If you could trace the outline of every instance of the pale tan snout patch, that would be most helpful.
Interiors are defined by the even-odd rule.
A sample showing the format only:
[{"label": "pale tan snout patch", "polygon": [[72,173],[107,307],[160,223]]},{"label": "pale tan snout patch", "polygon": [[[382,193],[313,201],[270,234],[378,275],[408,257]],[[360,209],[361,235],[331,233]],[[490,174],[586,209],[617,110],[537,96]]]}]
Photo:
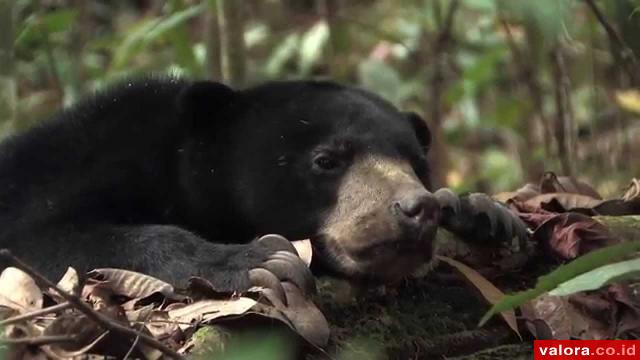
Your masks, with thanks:
[{"label": "pale tan snout patch", "polygon": [[368,162],[373,170],[383,179],[387,180],[390,184],[415,183],[419,183],[419,181],[408,163],[404,162],[399,163],[398,161],[386,158],[377,158],[373,157]]},{"label": "pale tan snout patch", "polygon": [[425,249],[424,254],[419,251],[402,254],[401,260],[395,246],[408,242],[416,244],[423,240],[416,238],[406,238],[407,234],[401,227],[391,209],[400,192],[422,186],[409,163],[401,160],[378,156],[369,156],[355,161],[340,183],[337,203],[327,216],[325,222],[321,228],[321,236],[324,247],[333,261],[345,274],[353,276],[364,275],[387,279],[405,276],[429,258],[432,249]]}]

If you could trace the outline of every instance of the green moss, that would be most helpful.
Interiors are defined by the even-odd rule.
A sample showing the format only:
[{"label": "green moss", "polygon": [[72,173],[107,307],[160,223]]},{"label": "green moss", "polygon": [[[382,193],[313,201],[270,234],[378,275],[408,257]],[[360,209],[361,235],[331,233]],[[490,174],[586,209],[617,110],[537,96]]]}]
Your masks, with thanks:
[{"label": "green moss", "polygon": [[203,326],[196,331],[191,338],[191,340],[193,347],[190,354],[196,359],[200,358],[204,359],[209,355],[213,353],[218,353],[224,350],[229,338],[229,333],[219,326]]},{"label": "green moss", "polygon": [[384,358],[405,358],[416,352],[417,347],[427,346],[431,339],[476,329],[477,322],[488,307],[465,287],[434,284],[432,278],[410,280],[385,293],[376,293],[360,294],[357,299],[335,298],[341,291],[334,291],[337,286],[332,280],[322,280],[320,286],[320,297],[319,302],[331,326],[332,334],[330,342],[330,352],[339,358],[344,351],[350,352],[354,347],[353,342],[360,343],[363,339],[378,346],[379,351],[385,354]]}]

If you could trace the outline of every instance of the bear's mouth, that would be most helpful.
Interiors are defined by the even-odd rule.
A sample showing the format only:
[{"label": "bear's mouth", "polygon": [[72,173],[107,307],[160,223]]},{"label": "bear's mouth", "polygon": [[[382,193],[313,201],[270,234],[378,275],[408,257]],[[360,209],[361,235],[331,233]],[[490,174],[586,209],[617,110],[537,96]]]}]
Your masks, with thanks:
[{"label": "bear's mouth", "polygon": [[[312,246],[315,254],[313,258],[321,262],[320,266],[323,270],[331,275],[369,282],[384,283],[394,282],[409,275],[421,265],[430,261],[433,255],[433,245],[438,226],[423,226],[419,231],[411,234],[405,233],[393,238],[371,239],[360,239],[354,241],[353,237],[360,237],[368,235],[354,233],[351,238],[340,239],[321,233],[311,238]],[[360,246],[353,247],[344,246],[346,241],[359,242]]]}]

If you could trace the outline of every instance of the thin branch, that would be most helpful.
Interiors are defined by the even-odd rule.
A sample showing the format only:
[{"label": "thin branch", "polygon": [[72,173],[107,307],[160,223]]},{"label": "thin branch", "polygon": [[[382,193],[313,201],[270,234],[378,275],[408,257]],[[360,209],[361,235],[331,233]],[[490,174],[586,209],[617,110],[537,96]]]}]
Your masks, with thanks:
[{"label": "thin branch", "polygon": [[[141,337],[137,336],[136,337],[133,342],[129,349],[123,358],[123,360],[128,360],[131,355],[139,342],[140,338]],[[138,331],[142,331],[143,330],[152,314],[152,312],[150,312],[145,316],[144,321],[140,322],[138,329]]]},{"label": "thin branch", "polygon": [[[132,344],[123,358],[123,360],[128,360],[131,355],[136,347],[140,339],[139,335],[138,337],[137,335]],[[142,330],[141,328],[140,330]]]},{"label": "thin branch", "polygon": [[59,70],[58,64],[53,53],[53,48],[50,42],[49,34],[45,33],[43,36],[43,46],[45,55],[47,62],[52,80],[56,90],[62,99],[64,97],[64,90],[61,76]]},{"label": "thin branch", "polygon": [[235,0],[219,0],[223,2],[220,8],[222,11],[218,18],[221,23],[221,36],[223,47],[222,53],[224,54],[226,62],[225,67],[228,76],[224,79],[234,86],[240,86],[244,84],[246,80],[247,66],[246,45],[244,40],[245,18],[243,15],[243,2]]},{"label": "thin branch", "polygon": [[[428,82],[428,87],[430,103],[428,109],[432,126],[433,142],[430,158],[432,166],[432,180],[434,186],[440,187],[446,185],[445,175],[446,167],[448,163],[447,156],[446,145],[443,141],[442,130],[443,115],[442,100],[445,85],[445,67],[449,58],[447,54],[452,45],[453,33],[454,16],[459,6],[459,0],[452,0],[446,10],[445,18],[443,20],[434,43],[431,58],[433,62],[433,71]],[[434,7],[439,3],[434,2]]]},{"label": "thin branch", "polygon": [[[508,22],[501,16],[499,16],[499,21],[506,35],[506,40],[512,54],[517,69],[518,75],[522,82],[525,86],[533,105],[531,111],[533,116],[539,119],[543,132],[543,141],[545,154],[551,155],[551,140],[553,137],[550,122],[544,111],[542,90],[539,82],[536,76],[535,68],[529,58],[530,51],[526,49],[521,49],[516,42]],[[533,121],[526,119],[524,124],[526,131],[525,139],[526,143],[527,151],[521,151],[520,157],[523,161],[526,174],[533,179],[538,179],[540,176],[537,161],[529,156],[528,151],[534,147],[536,142],[534,134],[535,130]]]},{"label": "thin branch", "polygon": [[206,9],[205,26],[206,62],[205,73],[208,79],[220,81],[223,80],[222,61],[221,31],[220,26],[218,0],[208,0],[208,8]]},{"label": "thin branch", "polygon": [[450,40],[453,26],[454,15],[459,5],[459,0],[452,0],[447,10],[446,16],[443,24],[440,29],[440,33],[438,39],[438,43],[444,44]]},{"label": "thin branch", "polygon": [[570,100],[567,94],[567,81],[566,68],[559,45],[551,52],[551,57],[553,68],[553,77],[555,81],[555,97],[557,116],[555,130],[555,137],[558,149],[558,154],[560,158],[563,172],[569,176],[573,175],[572,156],[570,143],[569,139],[572,126],[571,112],[569,108],[570,104]]},{"label": "thin branch", "polygon": [[44,315],[51,313],[57,312],[72,307],[72,304],[68,302],[64,302],[59,304],[27,313],[16,316],[0,321],[0,326],[4,326],[26,320],[28,320]]},{"label": "thin branch", "polygon": [[73,335],[51,335],[47,336],[32,337],[12,338],[0,338],[0,344],[5,345],[15,345],[19,344],[35,346],[59,343],[73,342],[77,341],[77,337]]},{"label": "thin branch", "polygon": [[18,258],[13,255],[8,249],[0,249],[0,257],[4,258],[22,270],[33,278],[39,283],[43,284],[53,289],[62,297],[90,319],[106,329],[133,338],[138,337],[145,344],[160,351],[172,359],[185,360],[185,358],[157,340],[147,335],[116,322],[104,315],[96,311],[78,297],[63,290]]},{"label": "thin branch", "polygon": [[623,67],[634,84],[638,84],[638,61],[634,53],[617,31],[607,20],[605,16],[595,3],[593,0],[585,0],[585,2],[605,30],[610,41],[620,54],[623,63]]},{"label": "thin branch", "polygon": [[53,348],[49,346],[43,346],[39,349],[46,354],[48,358],[57,359],[75,359],[83,355],[84,355],[106,337],[110,332],[109,330],[105,330],[102,334],[98,335],[95,339],[86,345],[78,349],[72,351],[68,351],[61,348]]}]

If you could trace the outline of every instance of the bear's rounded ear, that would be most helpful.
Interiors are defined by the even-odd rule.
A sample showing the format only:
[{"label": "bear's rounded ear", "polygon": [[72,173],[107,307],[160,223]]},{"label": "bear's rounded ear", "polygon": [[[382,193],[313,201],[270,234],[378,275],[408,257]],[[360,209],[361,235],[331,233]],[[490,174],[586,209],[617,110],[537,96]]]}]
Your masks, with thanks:
[{"label": "bear's rounded ear", "polygon": [[424,148],[426,153],[431,144],[431,133],[429,128],[425,120],[421,116],[414,112],[405,112],[404,115],[410,122],[413,127],[420,145]]},{"label": "bear's rounded ear", "polygon": [[229,87],[220,83],[208,81],[198,81],[188,85],[179,93],[177,101],[179,114],[182,120],[189,122],[191,127],[196,130],[202,130],[210,127],[233,108],[237,95],[235,91]]}]

